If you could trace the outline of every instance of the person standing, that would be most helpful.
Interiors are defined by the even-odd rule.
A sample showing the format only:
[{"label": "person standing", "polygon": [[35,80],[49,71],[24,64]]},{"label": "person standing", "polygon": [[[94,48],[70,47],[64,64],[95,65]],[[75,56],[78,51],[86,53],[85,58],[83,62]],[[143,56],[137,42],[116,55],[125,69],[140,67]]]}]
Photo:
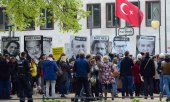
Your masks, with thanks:
[{"label": "person standing", "polygon": [[[145,57],[141,62],[140,69],[140,73],[144,81],[144,97],[146,100],[149,93],[151,97],[151,99],[154,99],[153,94],[153,89],[154,85],[153,87],[153,82],[155,74],[155,69],[154,60],[149,57],[149,52],[147,52],[145,53]],[[148,86],[149,88],[151,90],[148,90]]]},{"label": "person standing", "polygon": [[50,85],[51,83],[51,88],[52,96],[54,99],[55,91],[55,86],[57,78],[56,71],[57,73],[57,65],[55,60],[54,60],[52,55],[50,54],[44,62],[42,67],[43,69],[44,81],[45,79],[46,85],[46,97],[49,98]]},{"label": "person standing", "polygon": [[168,54],[166,54],[165,57],[165,61],[163,61],[161,65],[162,67],[163,81],[165,86],[165,90],[167,97],[166,101],[170,102],[168,101],[170,101],[170,91],[169,87],[170,81],[170,68],[169,70],[170,66],[170,55]]},{"label": "person standing", "polygon": [[74,64],[74,70],[75,74],[77,81],[76,79],[77,83],[76,82],[77,86],[75,97],[75,99],[76,97],[75,102],[78,102],[78,99],[76,99],[80,96],[80,92],[82,88],[82,84],[85,90],[86,96],[87,97],[91,96],[90,95],[89,89],[88,74],[90,71],[89,63],[85,60],[85,55],[83,51],[80,51],[79,58],[77,59],[76,60]]},{"label": "person standing", "polygon": [[28,60],[26,60],[27,55],[26,52],[22,52],[21,55],[20,61],[19,59],[17,62],[17,78],[18,82],[17,86],[19,87],[17,87],[19,92],[20,102],[25,102],[25,97],[29,98],[28,99],[28,102],[33,102],[32,95],[31,79],[30,68]]},{"label": "person standing", "polygon": [[133,98],[133,70],[132,70],[134,65],[133,62],[133,61],[129,56],[129,51],[125,51],[125,57],[122,59],[120,67],[120,75],[122,79],[121,78],[122,82],[122,86],[123,84],[122,89],[122,98],[125,98],[125,91],[127,91],[127,89],[130,94],[130,98]]}]

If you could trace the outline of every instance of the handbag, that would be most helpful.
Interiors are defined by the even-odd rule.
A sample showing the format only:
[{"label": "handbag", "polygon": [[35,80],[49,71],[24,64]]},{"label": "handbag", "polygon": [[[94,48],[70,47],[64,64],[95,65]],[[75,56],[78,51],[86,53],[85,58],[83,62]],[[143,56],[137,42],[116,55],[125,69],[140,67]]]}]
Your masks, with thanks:
[{"label": "handbag", "polygon": [[146,64],[144,68],[145,69],[148,64],[150,60],[150,57]]},{"label": "handbag", "polygon": [[63,74],[63,72],[60,66],[59,65],[57,72],[57,76],[62,76]]}]

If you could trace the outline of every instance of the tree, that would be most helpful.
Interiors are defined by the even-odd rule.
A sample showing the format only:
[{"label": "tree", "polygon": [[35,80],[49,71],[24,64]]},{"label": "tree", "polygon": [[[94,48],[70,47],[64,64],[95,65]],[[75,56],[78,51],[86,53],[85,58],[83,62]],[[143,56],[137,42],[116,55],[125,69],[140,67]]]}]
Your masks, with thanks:
[{"label": "tree", "polygon": [[49,12],[53,14],[52,16],[48,17],[48,19],[52,19],[55,23],[56,21],[61,31],[69,31],[78,32],[79,29],[80,31],[82,27],[80,23],[79,25],[79,20],[88,16],[89,12],[85,11],[82,7],[83,7],[82,1],[80,0],[0,0],[0,3],[1,7],[5,7],[5,9],[4,11],[7,15],[9,19],[10,24],[15,24],[15,29],[18,30],[24,30],[30,26],[30,23],[35,22],[35,26],[39,26],[44,24],[45,20],[42,16],[43,16],[42,9],[44,9],[48,8]]}]

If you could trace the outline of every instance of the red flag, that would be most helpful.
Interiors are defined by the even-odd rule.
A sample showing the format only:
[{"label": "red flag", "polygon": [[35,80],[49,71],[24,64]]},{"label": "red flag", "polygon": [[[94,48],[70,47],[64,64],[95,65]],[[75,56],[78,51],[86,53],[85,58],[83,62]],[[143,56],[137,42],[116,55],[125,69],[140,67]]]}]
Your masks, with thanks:
[{"label": "red flag", "polygon": [[[143,12],[141,10],[138,10],[138,7],[131,3],[126,0],[116,0],[116,16],[125,20],[131,24],[136,27],[140,27],[139,26],[141,23],[143,19]],[[137,12],[139,11],[139,13]]]}]

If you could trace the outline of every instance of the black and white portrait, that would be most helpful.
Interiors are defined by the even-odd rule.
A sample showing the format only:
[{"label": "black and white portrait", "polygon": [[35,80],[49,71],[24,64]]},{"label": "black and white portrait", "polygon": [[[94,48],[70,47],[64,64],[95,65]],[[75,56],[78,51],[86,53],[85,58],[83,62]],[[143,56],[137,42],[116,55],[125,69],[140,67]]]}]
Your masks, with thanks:
[{"label": "black and white portrait", "polygon": [[155,36],[142,36],[144,35],[141,36],[137,35],[136,40],[136,54],[138,54],[142,52],[144,53],[148,52],[151,54],[149,55],[154,55],[155,53]]},{"label": "black and white portrait", "polygon": [[27,35],[29,36],[24,36],[24,51],[26,51],[28,55],[27,54],[28,60],[33,59],[37,62],[35,63],[38,63],[40,55],[42,54],[43,50],[43,36],[39,35],[29,35],[31,36]]},{"label": "black and white portrait", "polygon": [[92,36],[91,39],[91,52],[90,50],[91,54],[96,54],[94,55],[98,54],[102,56],[109,54],[108,53],[109,39],[109,37],[107,36]]},{"label": "black and white portrait", "polygon": [[77,53],[78,55],[80,51],[83,51],[86,55],[87,51],[87,37],[75,36],[70,36],[71,44],[71,45],[72,56],[77,56]]},{"label": "black and white portrait", "polygon": [[121,57],[123,57],[125,51],[129,51],[130,49],[130,38],[123,36],[117,36],[113,38],[113,50],[112,51],[117,54]]},{"label": "black and white portrait", "polygon": [[46,54],[47,56],[52,53],[52,47],[51,49],[52,45],[52,38],[50,37],[43,37],[43,54]]},{"label": "black and white portrait", "polygon": [[20,52],[20,45],[19,41],[20,41],[19,37],[2,37],[2,50],[4,55],[7,54],[11,56],[16,56],[14,57],[19,56]]}]

